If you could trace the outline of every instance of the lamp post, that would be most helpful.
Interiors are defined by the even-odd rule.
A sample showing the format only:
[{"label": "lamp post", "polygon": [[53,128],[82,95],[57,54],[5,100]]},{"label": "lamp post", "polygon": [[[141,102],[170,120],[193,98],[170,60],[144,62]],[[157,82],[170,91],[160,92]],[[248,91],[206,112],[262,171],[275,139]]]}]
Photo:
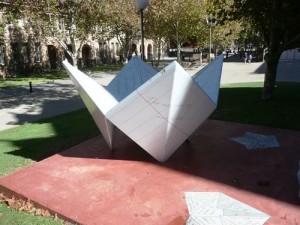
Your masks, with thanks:
[{"label": "lamp post", "polygon": [[207,18],[206,21],[209,27],[210,27],[209,42],[209,62],[211,62],[211,44],[212,34],[211,29],[212,31],[212,26],[215,26],[217,22],[215,18]]},{"label": "lamp post", "polygon": [[139,11],[140,11],[141,19],[141,57],[144,62],[145,60],[144,43],[144,32],[143,15],[143,10],[147,7],[149,3],[148,0],[136,0],[136,5]]}]

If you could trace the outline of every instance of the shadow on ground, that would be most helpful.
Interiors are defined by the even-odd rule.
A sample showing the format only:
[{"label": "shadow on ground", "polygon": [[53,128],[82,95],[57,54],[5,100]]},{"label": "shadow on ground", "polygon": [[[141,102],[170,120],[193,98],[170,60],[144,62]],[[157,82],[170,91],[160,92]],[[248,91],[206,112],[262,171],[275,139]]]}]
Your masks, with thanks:
[{"label": "shadow on ground", "polygon": [[[59,153],[66,157],[98,159],[100,164],[102,159],[103,161],[111,160],[111,164],[115,161],[140,161],[149,163],[163,168],[167,168],[179,172],[216,182],[228,186],[262,195],[295,205],[300,205],[298,194],[299,189],[296,175],[297,173],[300,153],[295,146],[300,145],[300,132],[294,132],[247,125],[235,124],[219,121],[207,120],[195,134],[190,141],[185,143],[164,163],[158,163],[148,154],[118,130],[116,137],[116,149],[112,152],[108,149],[102,138],[94,139],[89,143],[83,143],[82,147],[78,147]],[[231,140],[231,138],[244,135],[245,132],[251,132],[268,135],[274,135],[278,138],[281,148],[276,148],[262,149],[250,151],[243,146]],[[167,182],[166,180],[166,185],[177,185]]]},{"label": "shadow on ground", "polygon": [[[1,98],[1,106],[2,110],[8,110],[13,119],[7,125],[18,125],[22,124],[26,122],[35,121],[39,120],[43,118],[47,118],[72,111],[80,109],[84,107],[83,103],[77,92],[74,89],[72,85],[62,84],[58,85],[54,83],[53,84],[49,83],[50,84],[37,85],[33,87],[33,91],[34,92],[30,93],[28,88],[24,87],[12,89],[5,89],[1,90],[0,94]],[[56,91],[57,87],[59,87],[59,91]]]},{"label": "shadow on ground", "polygon": [[[85,108],[81,110],[57,116],[49,119],[45,119],[34,122],[28,123],[19,131],[19,127],[4,131],[4,134],[11,132],[15,132],[19,134],[18,140],[9,139],[9,135],[4,138],[0,137],[0,141],[9,143],[14,146],[15,150],[5,153],[37,161],[39,161],[68,148],[82,142],[99,134],[99,132],[89,113]],[[47,103],[44,108],[47,112]],[[21,116],[23,119],[26,117]]]}]

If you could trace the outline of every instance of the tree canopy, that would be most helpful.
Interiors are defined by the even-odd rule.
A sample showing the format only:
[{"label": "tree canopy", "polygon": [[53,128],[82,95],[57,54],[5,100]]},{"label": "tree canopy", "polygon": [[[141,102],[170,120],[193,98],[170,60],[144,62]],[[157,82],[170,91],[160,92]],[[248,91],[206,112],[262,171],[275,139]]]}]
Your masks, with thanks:
[{"label": "tree canopy", "polygon": [[[28,34],[33,34],[34,38],[38,39],[47,36],[52,36],[58,41],[61,46],[71,57],[75,66],[77,65],[77,56],[84,42],[91,36],[88,35],[96,35],[96,31],[99,26],[100,25],[104,24],[105,17],[102,10],[101,4],[106,1],[96,0],[91,0],[87,1],[83,0],[43,0],[39,1],[15,0],[12,4],[10,4],[7,13],[11,14],[15,19],[24,18],[24,23],[23,27],[26,29]],[[80,41],[79,47],[75,50],[75,40]],[[71,48],[66,46],[66,42],[71,43]]]},{"label": "tree canopy", "polygon": [[181,46],[188,38],[199,35],[199,33],[202,33],[205,28],[206,8],[205,0],[178,0],[170,1],[156,0],[152,0],[149,8],[148,14],[146,14],[146,23],[148,27],[149,32],[156,37],[162,35],[168,40],[172,39],[176,41],[178,54],[177,56],[177,60],[180,61],[180,57],[179,55]]},{"label": "tree canopy", "polygon": [[216,14],[224,21],[233,20],[243,20],[251,24],[251,29],[258,32],[262,35],[264,43],[268,51],[268,57],[266,58],[267,70],[266,70],[264,86],[262,97],[264,99],[272,99],[275,86],[277,68],[281,53],[286,50],[298,47],[300,46],[300,9],[298,6],[298,0],[263,0],[259,1],[251,0],[246,0],[242,1],[238,0],[213,0]]},{"label": "tree canopy", "polygon": [[[83,43],[92,38],[100,43],[107,41],[113,37],[117,38],[120,45],[122,55],[126,57],[131,55],[132,44],[139,40],[140,30],[140,19],[138,10],[136,8],[134,0],[60,0],[43,0],[39,1],[15,0],[11,6],[10,11],[16,18],[27,15],[26,28],[29,32],[34,33],[35,38],[50,36],[54,37],[72,58],[75,65]],[[159,50],[162,41],[167,42],[171,40],[175,41],[178,52],[178,61],[180,61],[180,49],[182,45],[192,39],[200,47],[208,46],[209,40],[209,31],[206,19],[216,7],[211,3],[215,0],[151,0],[148,7],[144,11],[145,33],[145,37],[154,41]],[[213,31],[213,39],[214,45],[223,48],[231,44],[233,39],[235,39],[240,27],[238,22],[231,21],[225,24],[218,22]],[[59,27],[61,23],[65,28],[63,33]],[[75,45],[75,41],[81,45]]]}]

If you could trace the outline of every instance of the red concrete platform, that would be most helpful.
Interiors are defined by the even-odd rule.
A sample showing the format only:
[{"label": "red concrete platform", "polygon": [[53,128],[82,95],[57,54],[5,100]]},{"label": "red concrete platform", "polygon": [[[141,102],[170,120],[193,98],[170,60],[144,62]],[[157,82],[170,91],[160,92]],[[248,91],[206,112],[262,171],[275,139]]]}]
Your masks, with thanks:
[{"label": "red concrete platform", "polygon": [[[300,132],[224,122],[207,120],[189,142],[184,143],[168,161],[160,164],[118,130],[116,137],[117,148],[114,152],[110,152],[104,140],[99,136],[95,138],[46,159],[6,177],[0,179],[0,191],[28,198],[42,206],[70,220],[80,224],[95,225],[183,225],[189,216],[183,192],[192,191],[198,191],[221,192],[272,216],[265,225],[292,224],[300,224],[300,209],[299,188],[297,180],[298,165],[300,158]],[[238,136],[243,136],[246,131],[267,135],[276,135],[281,147],[249,151],[242,145],[229,139]]]}]

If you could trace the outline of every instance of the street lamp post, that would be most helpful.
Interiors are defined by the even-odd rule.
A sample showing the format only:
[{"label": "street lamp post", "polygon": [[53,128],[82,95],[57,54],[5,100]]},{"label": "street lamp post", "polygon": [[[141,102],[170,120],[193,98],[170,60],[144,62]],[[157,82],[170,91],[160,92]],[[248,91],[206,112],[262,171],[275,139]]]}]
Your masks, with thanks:
[{"label": "street lamp post", "polygon": [[210,29],[209,40],[209,62],[211,62],[211,45],[212,33],[211,29],[212,31],[212,26],[215,26],[217,21],[216,20],[215,18],[207,18],[206,21]]},{"label": "street lamp post", "polygon": [[144,43],[144,32],[143,15],[143,10],[147,7],[149,3],[148,0],[136,0],[136,5],[140,12],[141,18],[141,57],[144,62],[145,60]]}]

